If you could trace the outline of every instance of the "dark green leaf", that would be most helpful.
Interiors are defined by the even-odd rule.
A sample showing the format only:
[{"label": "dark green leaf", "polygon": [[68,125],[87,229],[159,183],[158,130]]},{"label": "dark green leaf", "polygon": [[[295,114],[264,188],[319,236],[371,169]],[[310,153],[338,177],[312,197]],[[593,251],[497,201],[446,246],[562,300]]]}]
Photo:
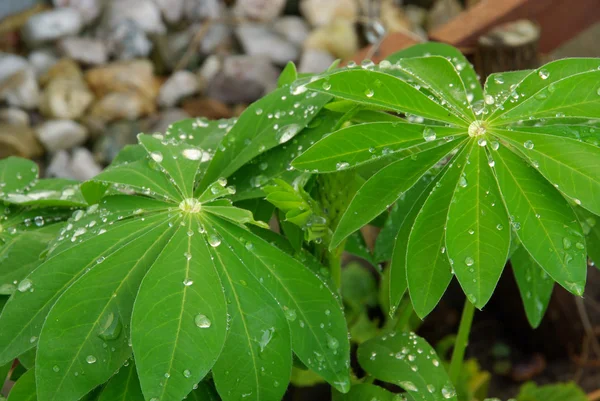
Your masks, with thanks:
[{"label": "dark green leaf", "polygon": [[144,399],[135,367],[133,361],[125,364],[109,381],[101,393],[97,401],[144,401]]},{"label": "dark green leaf", "polygon": [[9,394],[8,401],[37,401],[36,392],[36,380],[35,375],[33,370],[29,370],[24,374],[20,377],[11,390]]},{"label": "dark green leaf", "polygon": [[345,394],[335,393],[333,396],[333,401],[365,401],[369,400],[371,401],[375,400],[380,401],[397,401],[399,400],[396,395],[380,387],[370,384],[364,384],[353,385],[349,393]]}]

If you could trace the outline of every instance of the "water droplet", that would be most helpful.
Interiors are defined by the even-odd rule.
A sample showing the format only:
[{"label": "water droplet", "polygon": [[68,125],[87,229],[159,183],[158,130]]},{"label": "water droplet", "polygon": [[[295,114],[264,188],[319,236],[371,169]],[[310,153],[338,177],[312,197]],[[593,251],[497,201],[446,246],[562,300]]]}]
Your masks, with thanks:
[{"label": "water droplet", "polygon": [[327,344],[329,349],[333,350],[337,350],[339,346],[339,341],[331,335],[327,334]]},{"label": "water droplet", "polygon": [[550,75],[550,74],[547,70],[543,69],[540,69],[538,72],[539,77],[544,80],[548,78]]},{"label": "water droplet", "polygon": [[331,87],[331,83],[328,81],[324,81],[322,85],[322,88],[325,90],[329,90]]},{"label": "water droplet", "polygon": [[349,167],[351,165],[347,162],[339,162],[337,163],[336,164],[336,170],[343,170]]},{"label": "water droplet", "polygon": [[407,391],[411,391],[416,392],[418,391],[417,387],[415,386],[413,382],[409,381],[401,381],[397,384]]},{"label": "water droplet", "polygon": [[474,263],[474,261],[472,257],[466,257],[465,260],[465,264],[468,266],[472,266]]},{"label": "water droplet", "polygon": [[151,152],[150,155],[153,160],[158,163],[162,162],[163,158],[163,157],[162,153],[158,151],[153,151],[155,152]]},{"label": "water droplet", "polygon": [[217,247],[221,244],[221,240],[220,237],[215,234],[210,234],[208,237],[208,241],[211,246],[213,247]]},{"label": "water droplet", "polygon": [[255,110],[255,114],[258,115],[262,115],[263,111],[261,108],[258,108]]},{"label": "water droplet", "polygon": [[188,371],[187,369],[183,371],[183,376],[187,378],[190,378],[191,377],[191,373],[189,369]]},{"label": "water droplet", "polygon": [[436,387],[431,384],[428,384],[427,387],[428,392],[433,393],[434,393],[436,389],[434,388]]},{"label": "water droplet", "polygon": [[496,75],[494,78],[494,82],[497,84],[503,84],[505,82],[503,77],[501,76],[503,75]]},{"label": "water droplet", "polygon": [[458,181],[459,186],[464,188],[468,186],[468,183],[465,177],[463,176],[462,175],[459,179],[459,183]]},{"label": "water droplet", "polygon": [[296,313],[297,312],[293,309],[290,309],[286,307],[284,307],[283,310],[284,310],[284,314],[287,320],[290,321],[295,321],[297,316]]},{"label": "water droplet", "polygon": [[366,97],[370,98],[374,95],[374,91],[371,89],[366,89],[364,93]]},{"label": "water droplet", "polygon": [[503,229],[503,225],[501,224],[497,224],[496,228],[497,230],[501,230]]},{"label": "water droplet", "polygon": [[470,124],[468,128],[468,135],[471,137],[475,137],[486,134],[486,127],[484,122],[479,120],[476,120],[471,123]]},{"label": "water droplet", "polygon": [[492,141],[491,144],[491,148],[496,151],[497,149],[498,151],[500,144],[499,146],[499,142],[495,141]]},{"label": "water droplet", "polygon": [[41,216],[36,216],[34,219],[34,221],[35,225],[39,227],[43,226],[45,222],[44,223],[44,218]]},{"label": "water droplet", "polygon": [[208,317],[202,314],[198,314],[195,318],[195,323],[197,327],[202,328],[207,328],[211,327],[211,322],[208,318]]},{"label": "water droplet", "polygon": [[526,140],[528,141],[525,141],[523,145],[525,148],[530,150],[534,148],[534,143],[530,140]]},{"label": "water droplet", "polygon": [[260,340],[259,341],[260,352],[263,352],[271,340],[273,336],[273,334],[275,330],[273,327],[270,328],[262,331],[262,335]]},{"label": "water droplet", "polygon": [[107,314],[106,318],[100,327],[100,331],[98,337],[106,341],[114,340],[118,338],[122,330],[122,324],[118,316],[111,312],[112,313]]},{"label": "water droplet", "polygon": [[17,287],[18,291],[23,292],[25,292],[31,289],[33,284],[31,280],[27,279],[25,279],[20,282],[19,283]]},{"label": "water droplet", "polygon": [[86,357],[86,361],[88,364],[92,364],[96,363],[97,360],[95,356],[91,355],[89,355]]},{"label": "water droplet", "polygon": [[487,93],[484,97],[484,100],[487,105],[491,105],[495,103],[495,100],[493,96],[488,94]]},{"label": "water droplet", "polygon": [[192,257],[191,253],[187,252],[184,252],[184,256],[188,261],[191,260]]},{"label": "water droplet", "polygon": [[57,373],[58,371],[59,373],[60,369],[58,365],[54,365],[52,369],[53,371]]},{"label": "water droplet", "polygon": [[196,161],[201,159],[202,155],[202,152],[198,149],[190,148],[182,151],[182,155],[187,159]]},{"label": "water droplet", "polygon": [[436,133],[432,128],[428,127],[426,127],[423,131],[423,137],[426,142],[429,142],[435,140],[437,137]]},{"label": "water droplet", "polygon": [[441,391],[443,396],[445,399],[449,399],[455,396],[456,394],[455,389],[450,385],[445,385],[442,389]]},{"label": "water droplet", "polygon": [[487,140],[484,138],[479,138],[477,142],[477,144],[481,147],[483,147],[487,145]]},{"label": "water droplet", "polygon": [[192,285],[193,285],[193,280],[189,279],[185,279],[183,282],[184,286],[188,287]]}]

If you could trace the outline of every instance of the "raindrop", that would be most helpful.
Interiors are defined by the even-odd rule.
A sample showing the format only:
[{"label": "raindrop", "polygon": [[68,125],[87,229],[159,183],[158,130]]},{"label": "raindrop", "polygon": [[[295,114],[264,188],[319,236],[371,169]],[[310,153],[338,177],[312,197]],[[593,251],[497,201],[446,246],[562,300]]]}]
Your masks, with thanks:
[{"label": "raindrop", "polygon": [[563,245],[563,248],[566,250],[570,249],[572,245],[572,243],[570,239],[566,237],[564,237],[562,241]]},{"label": "raindrop", "polygon": [[499,143],[496,141],[492,141],[491,144],[491,148],[496,151],[497,150],[499,149]]},{"label": "raindrop", "polygon": [[484,138],[479,138],[477,142],[480,147],[483,147],[487,145],[487,140]]},{"label": "raindrop", "polygon": [[505,82],[503,77],[501,76],[503,75],[496,75],[494,78],[495,83],[498,84],[503,84]]},{"label": "raindrop", "polygon": [[402,381],[397,383],[397,384],[406,390],[409,391],[417,392],[418,390],[416,386],[410,381]]},{"label": "raindrop", "polygon": [[44,218],[41,216],[37,216],[34,218],[34,222],[36,226],[40,227],[44,225]]},{"label": "raindrop", "polygon": [[88,364],[92,364],[96,363],[97,360],[95,356],[91,355],[89,355],[86,357],[86,361]]},{"label": "raindrop", "polygon": [[432,128],[428,127],[426,127],[423,131],[423,137],[426,142],[429,142],[434,140],[438,137],[437,136],[435,132]]},{"label": "raindrop", "polygon": [[366,97],[370,98],[374,95],[374,91],[371,89],[366,89],[364,93]]},{"label": "raindrop", "polygon": [[325,90],[329,90],[331,87],[331,83],[328,81],[324,81],[322,85],[322,88]]},{"label": "raindrop", "polygon": [[336,164],[336,170],[343,170],[349,167],[351,165],[347,162],[339,162],[337,163]]},{"label": "raindrop", "polygon": [[488,94],[487,93],[484,97],[484,100],[487,105],[491,105],[494,104],[495,100],[494,97]]},{"label": "raindrop", "polygon": [[53,371],[57,373],[58,371],[59,373],[60,369],[58,365],[54,365],[52,369]]},{"label": "raindrop", "polygon": [[206,316],[202,314],[198,314],[195,318],[195,323],[197,327],[202,328],[207,328],[211,327],[211,322]]},{"label": "raindrop", "polygon": [[496,228],[497,230],[501,230],[503,229],[503,225],[501,224],[497,224]]},{"label": "raindrop", "polygon": [[465,260],[465,264],[468,266],[472,266],[474,263],[474,261],[472,257],[466,257]]},{"label": "raindrop", "polygon": [[153,160],[158,163],[162,162],[163,158],[163,157],[162,153],[158,151],[153,151],[155,152],[151,152],[150,155]]},{"label": "raindrop", "polygon": [[188,287],[192,285],[193,285],[193,280],[192,280],[188,278],[183,281],[184,286]]},{"label": "raindrop", "polygon": [[198,149],[190,148],[182,151],[182,155],[187,159],[196,161],[201,159],[202,155],[202,152]]},{"label": "raindrop", "polygon": [[290,309],[286,307],[284,307],[284,314],[287,320],[290,321],[295,321],[297,316],[296,313],[297,312],[293,309]]},{"label": "raindrop", "polygon": [[188,371],[187,369],[183,371],[183,373],[184,377],[189,378],[191,377],[191,373],[189,369]]},{"label": "raindrop", "polygon": [[184,256],[188,261],[191,260],[192,256],[190,252],[184,252]]},{"label": "raindrop", "polygon": [[455,396],[456,394],[456,393],[453,387],[449,385],[445,385],[442,389],[441,391],[443,396],[445,399],[449,399]]},{"label": "raindrop", "polygon": [[543,69],[540,69],[538,72],[539,77],[544,80],[548,78],[550,75],[550,74],[547,70]]},{"label": "raindrop", "polygon": [[530,150],[534,148],[534,143],[530,140],[526,140],[528,141],[525,141],[523,145],[524,145],[525,148]]},{"label": "raindrop", "polygon": [[339,346],[339,341],[335,338],[332,336],[328,334],[327,337],[327,344],[330,350],[337,350]]},{"label": "raindrop", "polygon": [[118,338],[122,330],[122,324],[119,318],[115,314],[111,312],[106,317],[106,319],[101,326],[99,331],[98,337],[103,340],[108,341],[114,340]]},{"label": "raindrop", "polygon": [[272,326],[271,328],[262,331],[262,335],[260,340],[259,341],[260,352],[263,352],[271,340],[273,336],[273,334],[275,330]]},{"label": "raindrop", "polygon": [[212,234],[208,236],[208,240],[209,244],[213,247],[217,247],[221,244],[221,240],[216,234]]},{"label": "raindrop", "polygon": [[33,284],[31,280],[27,279],[25,279],[20,282],[19,283],[17,287],[18,291],[23,292],[25,292],[31,289]]}]

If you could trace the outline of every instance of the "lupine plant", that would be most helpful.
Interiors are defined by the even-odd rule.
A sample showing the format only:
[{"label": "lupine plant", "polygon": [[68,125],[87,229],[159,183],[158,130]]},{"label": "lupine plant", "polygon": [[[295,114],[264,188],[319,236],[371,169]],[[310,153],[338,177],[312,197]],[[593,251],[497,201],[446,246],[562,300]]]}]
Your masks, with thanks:
[{"label": "lupine plant", "polygon": [[[311,76],[298,75],[291,64],[284,70],[277,89],[247,108],[238,119],[214,121],[192,119],[173,124],[165,133],[139,134],[139,144],[124,148],[107,169],[86,183],[38,178],[37,166],[29,160],[10,158],[0,161],[0,377],[18,377],[8,401],[142,400],[151,401],[212,400],[280,401],[293,378],[304,375],[331,384],[333,400],[470,400],[475,398],[461,380],[465,373],[464,355],[475,308],[485,308],[509,259],[530,325],[539,326],[555,283],[580,297],[584,291],[588,256],[599,261],[600,227],[595,222],[600,212],[600,59],[569,59],[554,61],[539,69],[490,75],[483,89],[471,65],[456,48],[430,42],[404,50],[377,64],[367,61]],[[450,361],[411,330],[436,307],[454,276],[465,293],[465,305]],[[341,269],[343,251],[358,255],[375,266],[371,272],[355,265]],[[373,248],[366,248],[360,229],[369,224],[382,228]],[[383,321],[370,320],[367,308],[380,310]]]}]

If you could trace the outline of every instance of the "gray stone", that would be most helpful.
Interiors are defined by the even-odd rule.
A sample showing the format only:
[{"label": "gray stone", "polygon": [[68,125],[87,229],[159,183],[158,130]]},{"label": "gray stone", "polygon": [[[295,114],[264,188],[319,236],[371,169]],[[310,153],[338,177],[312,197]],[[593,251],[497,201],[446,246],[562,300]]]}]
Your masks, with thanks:
[{"label": "gray stone", "polygon": [[171,24],[175,24],[181,20],[184,14],[184,6],[185,0],[154,0],[154,2],[160,10],[165,21]]},{"label": "gray stone", "polygon": [[262,25],[251,23],[244,23],[237,27],[236,34],[242,45],[246,54],[250,56],[260,56],[265,57],[277,64],[282,65],[286,64],[288,61],[297,59],[299,55],[299,48],[282,37]]},{"label": "gray stone", "polygon": [[161,112],[157,121],[153,124],[151,132],[159,132],[163,133],[167,131],[167,130],[171,124],[185,119],[190,118],[190,115],[182,109],[174,108],[170,109],[167,109]]},{"label": "gray stone", "polygon": [[75,179],[75,178],[69,168],[70,160],[70,156],[68,152],[64,150],[62,150],[53,154],[53,155],[45,171],[45,177],[55,177],[60,178]]},{"label": "gray stone", "polygon": [[35,73],[32,68],[28,67],[15,73],[0,83],[0,98],[6,101],[10,106],[28,109],[34,109],[39,104],[40,92]]},{"label": "gray stone", "polygon": [[201,53],[205,54],[209,54],[214,52],[219,48],[223,49],[231,46],[232,29],[226,24],[222,23],[215,23],[210,26],[202,39],[200,43],[199,49]]},{"label": "gray stone", "polygon": [[20,0],[18,1],[0,1],[0,20],[13,14],[19,13],[24,11],[36,5],[40,0]]},{"label": "gray stone", "polygon": [[44,48],[42,49],[37,49],[31,52],[28,56],[29,63],[34,70],[37,77],[39,77],[44,74],[57,62],[59,58],[54,49],[50,48]]},{"label": "gray stone", "polygon": [[225,9],[222,0],[184,0],[184,14],[186,18],[194,21],[208,19],[215,20],[224,17]]},{"label": "gray stone", "polygon": [[110,30],[102,35],[106,42],[110,53],[120,60],[128,60],[136,58],[146,58],[150,53],[153,46],[143,29],[134,21],[127,19],[123,19]]},{"label": "gray stone", "polygon": [[15,73],[23,69],[27,68],[29,64],[25,58],[9,53],[0,52],[0,83]]},{"label": "gray stone", "polygon": [[263,57],[257,56],[252,56],[241,55],[237,56],[229,56],[224,59],[222,69],[214,75],[206,88],[206,95],[210,97],[226,103],[235,104],[244,103],[248,104],[256,100],[276,87],[279,70]]},{"label": "gray stone", "polygon": [[182,99],[187,96],[193,95],[199,91],[199,83],[196,74],[183,70],[175,73],[167,79],[160,89],[158,97],[158,104],[163,107],[173,107]]},{"label": "gray stone", "polygon": [[323,50],[313,49],[305,49],[300,60],[298,70],[302,73],[320,73],[326,70],[336,59],[328,52]]},{"label": "gray stone", "polygon": [[235,13],[243,18],[264,22],[271,21],[282,14],[286,1],[284,0],[236,0]]},{"label": "gray stone", "polygon": [[299,8],[302,14],[311,25],[316,26],[323,26],[328,25],[337,20],[347,20],[351,22],[355,22],[358,16],[358,6],[356,0],[329,0],[325,1],[321,0],[300,0]]},{"label": "gray stone", "polygon": [[285,16],[275,21],[273,25],[273,30],[280,35],[285,38],[290,42],[298,46],[301,46],[308,36],[310,32],[309,26],[301,17],[293,16]]},{"label": "gray stone", "polygon": [[134,22],[146,33],[156,33],[158,34],[166,32],[166,28],[162,21],[160,9],[153,0],[120,0],[109,2],[103,14],[100,30],[106,31],[111,31],[121,24],[122,20],[129,20]]},{"label": "gray stone", "polygon": [[64,55],[83,64],[90,65],[98,65],[105,64],[108,60],[108,53],[107,48],[103,41],[91,38],[75,37],[69,37],[60,40],[58,47]]},{"label": "gray stone", "polygon": [[102,169],[95,160],[91,152],[85,148],[81,147],[73,149],[71,160],[69,164],[69,168],[74,176],[75,179],[82,181],[88,180],[99,174],[102,170]]},{"label": "gray stone", "polygon": [[53,0],[53,4],[57,7],[70,7],[76,9],[80,13],[85,24],[89,23],[96,19],[100,15],[102,8],[103,4],[103,0]]},{"label": "gray stone", "polygon": [[74,35],[78,33],[82,27],[83,23],[82,17],[78,11],[72,8],[58,8],[43,12],[34,15],[28,19],[22,29],[22,37],[29,46],[34,47],[40,44],[58,39],[65,36]]},{"label": "gray stone", "polygon": [[36,127],[35,126],[36,135],[40,141],[48,151],[53,152],[65,149],[69,149],[75,146],[82,144],[86,140],[88,133],[85,127],[72,120],[48,120]]}]

